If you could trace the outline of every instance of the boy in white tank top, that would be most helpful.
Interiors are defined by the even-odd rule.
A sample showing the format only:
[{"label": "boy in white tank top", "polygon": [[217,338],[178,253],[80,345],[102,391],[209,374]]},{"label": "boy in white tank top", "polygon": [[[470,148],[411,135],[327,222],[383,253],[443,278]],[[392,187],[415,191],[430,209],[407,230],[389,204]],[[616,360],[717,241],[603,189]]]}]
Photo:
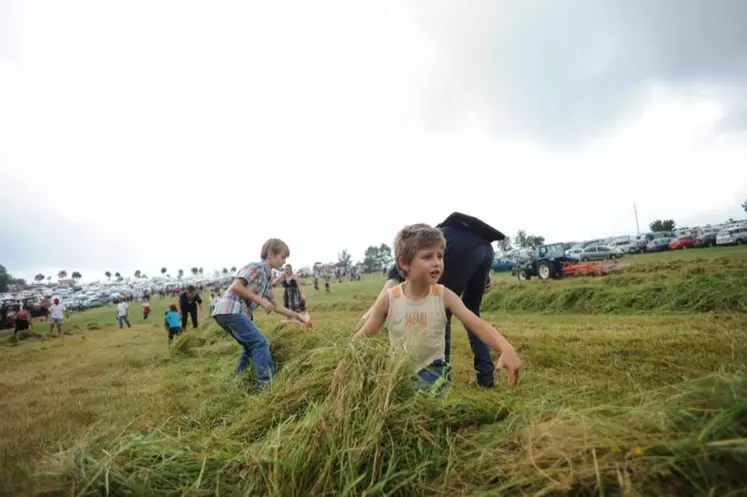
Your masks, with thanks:
[{"label": "boy in white tank top", "polygon": [[416,224],[404,227],[397,235],[394,242],[395,261],[406,281],[381,294],[372,308],[370,317],[353,338],[362,338],[373,335],[386,323],[392,354],[408,354],[417,387],[435,395],[443,393],[449,368],[445,360],[445,342],[446,310],[450,311],[484,343],[500,354],[495,370],[507,369],[508,375],[508,385],[514,387],[522,364],[511,344],[493,327],[470,311],[453,291],[437,283],[443,271],[443,256],[445,241],[441,231],[426,224]]}]

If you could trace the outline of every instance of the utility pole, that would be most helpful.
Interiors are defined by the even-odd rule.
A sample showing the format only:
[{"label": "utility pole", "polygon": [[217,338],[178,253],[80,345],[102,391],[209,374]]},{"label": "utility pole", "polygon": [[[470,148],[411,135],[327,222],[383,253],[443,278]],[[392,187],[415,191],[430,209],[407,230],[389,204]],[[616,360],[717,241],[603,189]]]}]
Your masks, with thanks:
[{"label": "utility pole", "polygon": [[639,223],[638,219],[638,215],[636,205],[634,202],[634,208],[635,218],[636,224],[637,234],[640,234]]}]

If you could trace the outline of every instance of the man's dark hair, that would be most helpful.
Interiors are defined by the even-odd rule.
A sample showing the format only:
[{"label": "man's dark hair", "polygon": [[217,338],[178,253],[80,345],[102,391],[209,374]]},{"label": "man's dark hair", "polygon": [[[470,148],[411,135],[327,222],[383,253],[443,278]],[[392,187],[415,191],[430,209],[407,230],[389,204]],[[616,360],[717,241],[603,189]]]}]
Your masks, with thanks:
[{"label": "man's dark hair", "polygon": [[189,285],[187,288],[188,291],[191,292],[195,292],[196,289],[194,285]]}]

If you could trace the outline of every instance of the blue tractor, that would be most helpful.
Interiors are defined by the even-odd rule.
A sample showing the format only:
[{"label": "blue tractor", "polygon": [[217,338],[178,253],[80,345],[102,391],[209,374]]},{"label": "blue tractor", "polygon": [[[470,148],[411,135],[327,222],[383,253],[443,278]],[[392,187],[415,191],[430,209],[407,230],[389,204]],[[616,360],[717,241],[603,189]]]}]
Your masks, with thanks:
[{"label": "blue tractor", "polygon": [[538,277],[544,280],[561,278],[563,274],[563,265],[568,262],[575,262],[565,254],[565,245],[561,243],[542,245],[537,247],[531,257],[522,261],[517,262],[516,272],[517,278],[521,281],[529,280],[533,277]]}]

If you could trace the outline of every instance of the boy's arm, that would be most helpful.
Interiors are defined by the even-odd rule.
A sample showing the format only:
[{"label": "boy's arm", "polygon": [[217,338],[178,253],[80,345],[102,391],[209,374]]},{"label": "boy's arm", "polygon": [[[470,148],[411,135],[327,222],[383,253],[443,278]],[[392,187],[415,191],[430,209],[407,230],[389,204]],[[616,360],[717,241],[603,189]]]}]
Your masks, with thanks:
[{"label": "boy's arm", "polygon": [[[403,281],[399,272],[396,266],[394,266],[387,272],[387,279],[380,294],[380,297],[382,294],[386,295],[387,290],[396,286]],[[364,314],[359,321],[359,326],[367,321],[371,314],[373,310],[373,306],[364,313]]]},{"label": "boy's arm", "polygon": [[500,332],[488,323],[480,318],[467,308],[459,297],[451,290],[444,286],[444,301],[446,309],[454,314],[462,323],[467,328],[482,342],[501,354],[495,369],[501,369],[506,368],[508,372],[508,383],[510,387],[515,385],[518,380],[519,372],[522,364],[512,345],[504,338]]},{"label": "boy's arm", "polygon": [[379,295],[376,301],[372,307],[368,312],[369,316],[366,320],[361,329],[355,334],[353,338],[356,339],[364,338],[376,334],[384,324],[389,310],[389,299],[387,291],[383,290]]},{"label": "boy's arm", "polygon": [[248,289],[248,281],[243,278],[236,278],[232,284],[229,289],[239,296],[243,298],[259,304],[263,299],[253,292]]},{"label": "boy's arm", "polygon": [[281,275],[274,279],[272,283],[272,286],[276,286],[281,283],[284,277],[285,276],[281,274]]}]

